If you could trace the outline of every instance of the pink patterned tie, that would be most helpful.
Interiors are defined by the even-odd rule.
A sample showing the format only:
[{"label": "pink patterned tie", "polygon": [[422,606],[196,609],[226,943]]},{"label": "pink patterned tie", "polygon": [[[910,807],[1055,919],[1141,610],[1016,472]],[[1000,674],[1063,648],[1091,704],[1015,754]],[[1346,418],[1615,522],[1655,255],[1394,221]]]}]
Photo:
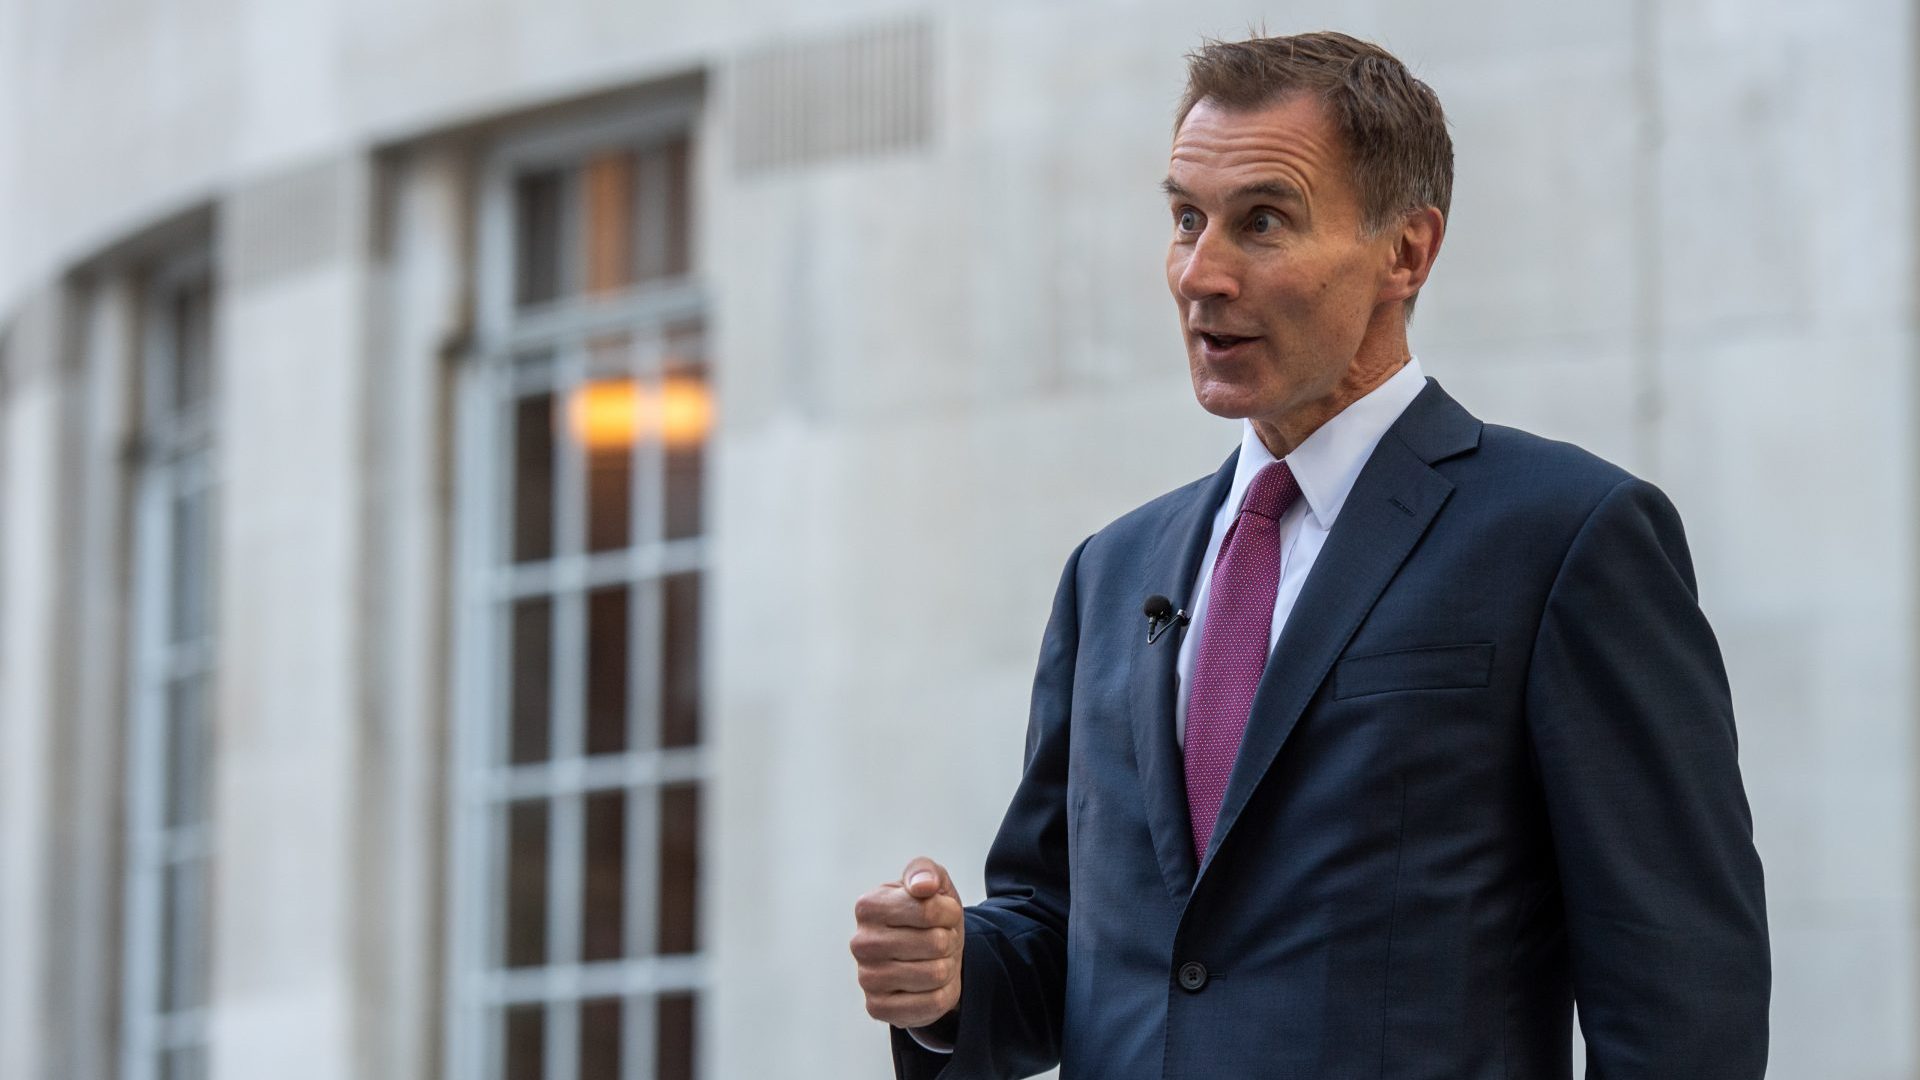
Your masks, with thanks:
[{"label": "pink patterned tie", "polygon": [[1192,674],[1185,732],[1184,767],[1196,861],[1203,862],[1268,655],[1280,566],[1277,522],[1301,492],[1286,462],[1274,462],[1262,468],[1249,486],[1237,516],[1224,537],[1212,574],[1203,632]]}]

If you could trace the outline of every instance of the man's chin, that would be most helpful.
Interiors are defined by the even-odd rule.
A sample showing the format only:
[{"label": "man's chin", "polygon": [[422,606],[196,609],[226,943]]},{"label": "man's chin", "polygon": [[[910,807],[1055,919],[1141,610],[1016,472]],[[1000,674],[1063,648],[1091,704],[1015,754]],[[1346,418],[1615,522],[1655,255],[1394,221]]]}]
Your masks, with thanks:
[{"label": "man's chin", "polygon": [[1195,385],[1196,402],[1208,413],[1226,419],[1238,420],[1261,414],[1258,401],[1241,387],[1223,386],[1217,384]]}]

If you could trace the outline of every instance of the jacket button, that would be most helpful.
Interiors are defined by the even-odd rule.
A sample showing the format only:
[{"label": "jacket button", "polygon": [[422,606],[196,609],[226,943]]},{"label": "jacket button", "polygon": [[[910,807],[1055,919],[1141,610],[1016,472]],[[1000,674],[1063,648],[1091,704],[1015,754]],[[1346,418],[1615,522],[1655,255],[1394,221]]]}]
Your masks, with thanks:
[{"label": "jacket button", "polygon": [[1197,992],[1203,988],[1209,977],[1206,967],[1201,962],[1191,961],[1181,965],[1177,973],[1177,978],[1180,986],[1190,992]]}]

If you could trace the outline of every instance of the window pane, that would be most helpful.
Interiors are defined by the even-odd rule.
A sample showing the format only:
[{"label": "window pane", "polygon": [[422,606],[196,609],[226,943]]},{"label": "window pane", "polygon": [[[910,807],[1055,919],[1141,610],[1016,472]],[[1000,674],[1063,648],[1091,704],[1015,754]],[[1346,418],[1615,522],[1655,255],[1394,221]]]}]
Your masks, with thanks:
[{"label": "window pane", "polygon": [[547,950],[548,870],[548,803],[542,799],[510,803],[507,808],[507,843],[505,892],[504,949],[505,962],[508,967],[538,966],[545,963]]},{"label": "window pane", "polygon": [[171,642],[193,641],[208,633],[209,506],[210,496],[205,488],[197,488],[171,500],[170,540],[171,578],[169,585],[171,612],[169,621]]},{"label": "window pane", "polygon": [[669,540],[698,536],[702,529],[705,451],[712,424],[711,395],[704,368],[681,368],[667,372],[661,384],[662,424],[664,439],[664,537]]},{"label": "window pane", "polygon": [[580,1011],[580,1080],[620,1080],[622,1006],[619,999],[583,1001]]},{"label": "window pane", "polygon": [[162,872],[162,938],[160,960],[160,1008],[162,1012],[175,1012],[196,1008],[206,1003],[206,946],[208,938],[206,862],[195,859],[167,865]]},{"label": "window pane", "polygon": [[534,597],[514,602],[512,610],[510,669],[509,760],[513,765],[546,761],[551,754],[550,735],[552,640],[552,600],[546,597]]},{"label": "window pane", "polygon": [[694,997],[689,994],[668,994],[659,998],[657,1009],[657,1080],[692,1080],[695,1074],[694,1061],[695,1028]]},{"label": "window pane", "polygon": [[172,682],[167,690],[166,747],[167,771],[165,789],[166,827],[176,828],[201,824],[207,820],[209,775],[206,766],[209,749],[205,676],[194,675]]},{"label": "window pane", "polygon": [[509,1007],[503,1011],[503,1080],[542,1080],[544,1049],[544,1011],[541,1005],[522,1005]]},{"label": "window pane", "polygon": [[705,449],[710,438],[714,420],[711,386],[705,361],[703,321],[693,318],[667,324],[664,335],[662,402],[665,462],[663,534],[669,540],[698,535],[702,528]]},{"label": "window pane", "polygon": [[621,753],[628,748],[628,693],[629,643],[628,628],[630,591],[625,585],[591,591],[588,597],[586,748],[588,754]]},{"label": "window pane", "polygon": [[513,507],[513,559],[517,562],[550,558],[553,553],[554,502],[554,402],[551,394],[539,394],[521,400],[515,410],[515,469]]},{"label": "window pane", "polygon": [[583,172],[586,216],[584,235],[586,251],[586,288],[590,294],[616,289],[632,283],[634,276],[633,229],[634,197],[634,157],[629,152],[602,156],[588,161]]},{"label": "window pane", "polygon": [[664,332],[663,366],[669,368],[701,366],[704,362],[705,352],[705,321],[698,316],[689,318],[678,318],[667,323]]},{"label": "window pane", "polygon": [[209,397],[213,340],[213,297],[211,280],[201,279],[183,288],[174,296],[172,304],[172,342],[174,373],[171,407],[176,414],[186,412],[203,404]]},{"label": "window pane", "polygon": [[643,421],[643,405],[637,383],[631,379],[607,379],[588,382],[577,390],[570,406],[572,435],[581,443],[587,455],[587,546],[593,552],[621,549],[631,542],[633,452]]},{"label": "window pane", "polygon": [[700,741],[700,692],[701,632],[700,579],[696,573],[684,573],[663,578],[661,698],[661,745],[668,748],[695,745]]},{"label": "window pane", "polygon": [[668,275],[684,275],[691,269],[691,176],[692,158],[690,140],[682,139],[669,144],[667,151],[668,213],[667,217],[669,233],[666,268]]},{"label": "window pane", "polygon": [[636,167],[636,251],[638,258],[637,277],[642,280],[681,276],[689,272],[691,259],[690,224],[691,157],[689,140],[679,139],[649,149],[641,154]]},{"label": "window pane", "polygon": [[699,788],[692,784],[676,784],[664,787],[661,792],[660,899],[659,952],[666,955],[692,953],[698,948],[697,911],[698,882]]},{"label": "window pane", "polygon": [[516,303],[527,305],[554,300],[562,291],[561,270],[563,262],[565,175],[560,169],[521,176],[516,185]]},{"label": "window pane", "polygon": [[585,801],[582,933],[583,961],[620,959],[625,953],[623,934],[624,930],[626,822],[627,798],[625,792],[600,792],[588,796]]}]

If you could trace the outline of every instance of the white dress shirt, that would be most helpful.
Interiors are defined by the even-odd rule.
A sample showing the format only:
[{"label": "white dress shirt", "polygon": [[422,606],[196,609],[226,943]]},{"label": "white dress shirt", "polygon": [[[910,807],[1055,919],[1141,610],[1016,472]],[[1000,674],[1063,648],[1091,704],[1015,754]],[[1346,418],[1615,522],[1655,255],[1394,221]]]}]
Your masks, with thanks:
[{"label": "white dress shirt", "polygon": [[[1363,467],[1380,440],[1426,384],[1418,358],[1413,357],[1392,376],[1314,431],[1285,457],[1302,494],[1280,518],[1278,540],[1283,555],[1268,648],[1277,642],[1305,581]],[[1184,633],[1176,664],[1175,724],[1177,741],[1184,747],[1187,690],[1197,642],[1204,625],[1212,569],[1226,531],[1237,516],[1248,487],[1260,469],[1277,460],[1265,446],[1250,421],[1243,421],[1242,443],[1232,483],[1215,516],[1197,582],[1187,592],[1194,598],[1185,607],[1193,618],[1188,632]],[[908,1029],[912,1038],[924,1048],[950,1054],[953,1048],[920,1029]]]}]

